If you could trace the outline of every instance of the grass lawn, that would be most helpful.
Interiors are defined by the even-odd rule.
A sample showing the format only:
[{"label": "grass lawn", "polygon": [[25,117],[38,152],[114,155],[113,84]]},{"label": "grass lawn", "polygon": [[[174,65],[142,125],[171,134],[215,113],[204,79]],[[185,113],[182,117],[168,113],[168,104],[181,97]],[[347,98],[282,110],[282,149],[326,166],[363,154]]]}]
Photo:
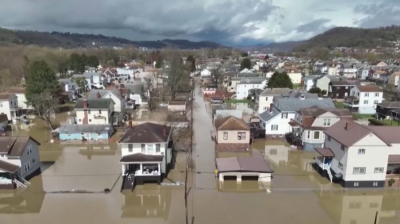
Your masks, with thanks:
[{"label": "grass lawn", "polygon": [[399,122],[394,120],[393,121],[387,120],[382,120],[381,122],[385,124],[387,126],[400,126]]},{"label": "grass lawn", "polygon": [[344,104],[342,103],[344,102],[336,102],[336,107],[339,108],[345,108]]},{"label": "grass lawn", "polygon": [[248,104],[252,103],[251,100],[245,99],[239,100],[235,99],[231,99],[229,100],[225,100],[225,103],[229,104],[236,103],[248,103]]},{"label": "grass lawn", "polygon": [[370,114],[361,114],[355,113],[354,115],[353,113],[353,118],[356,119],[371,119],[375,118],[375,116]]}]

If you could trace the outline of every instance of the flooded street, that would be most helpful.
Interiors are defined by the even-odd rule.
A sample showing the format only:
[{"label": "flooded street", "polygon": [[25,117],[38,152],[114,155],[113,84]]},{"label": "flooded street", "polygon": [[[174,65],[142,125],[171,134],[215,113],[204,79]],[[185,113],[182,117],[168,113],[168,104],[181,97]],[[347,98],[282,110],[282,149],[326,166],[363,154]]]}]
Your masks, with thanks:
[{"label": "flooded street", "polygon": [[[188,208],[189,217],[194,217],[194,223],[217,224],[226,223],[239,224],[280,223],[321,224],[367,224],[371,223],[388,224],[400,224],[400,189],[391,188],[368,190],[346,190],[318,174],[311,166],[315,154],[308,152],[293,150],[283,141],[257,141],[252,145],[252,149],[261,151],[274,171],[270,194],[255,181],[245,181],[241,184],[227,180],[222,186],[218,184],[214,176],[215,152],[211,134],[214,129],[209,112],[197,88],[194,104],[194,116],[195,142],[193,154],[195,165],[193,172],[189,176],[188,188],[190,188]],[[17,223],[95,223],[99,224],[118,223],[167,223],[176,224],[185,223],[184,186],[160,186],[153,184],[137,186],[133,192],[128,191],[120,192],[121,182],[121,167],[119,163],[121,154],[116,144],[115,138],[104,144],[97,143],[77,144],[50,143],[51,136],[42,122],[34,120],[35,124],[28,128],[14,128],[13,135],[30,135],[41,142],[40,153],[42,164],[42,174],[31,179],[32,185],[27,189],[19,189],[14,191],[0,190],[0,224]],[[167,181],[183,181],[186,161],[184,153],[178,154],[176,167],[169,173]],[[56,115],[60,122],[66,121],[68,114]],[[83,193],[63,193],[63,191],[80,191],[88,191]],[[103,193],[106,188],[112,189],[109,194]],[[222,154],[218,156],[233,156]]]}]

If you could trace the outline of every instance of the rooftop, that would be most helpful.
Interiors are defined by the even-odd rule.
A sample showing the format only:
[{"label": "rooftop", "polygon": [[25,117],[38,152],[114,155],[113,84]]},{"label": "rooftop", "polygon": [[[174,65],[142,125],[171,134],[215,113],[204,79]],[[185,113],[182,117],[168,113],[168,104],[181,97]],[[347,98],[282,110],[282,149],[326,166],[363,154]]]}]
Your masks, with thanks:
[{"label": "rooftop", "polygon": [[167,127],[163,125],[151,123],[148,122],[146,123],[134,126],[125,133],[119,141],[118,143],[148,143],[167,142],[169,135],[170,131],[170,127]]},{"label": "rooftop", "polygon": [[358,88],[360,92],[382,92],[382,90],[379,86],[375,85],[357,85],[357,89]]},{"label": "rooftop", "polygon": [[[97,98],[95,99],[87,99],[87,108],[92,109],[102,109],[109,108],[112,101],[112,99],[109,99]],[[84,108],[83,101],[84,103],[84,99],[79,99],[76,103],[75,108],[78,109],[82,109]]]},{"label": "rooftop", "polygon": [[250,128],[244,120],[242,119],[237,118],[233,116],[230,116],[222,118],[216,120],[215,122],[215,126],[217,130],[250,130]]},{"label": "rooftop", "polygon": [[2,147],[0,148],[0,152],[5,153],[9,156],[21,156],[24,151],[29,140],[31,140],[39,145],[41,144],[34,139],[28,136],[6,136],[4,137],[0,137],[0,144]]},{"label": "rooftop", "polygon": [[278,96],[283,94],[288,95],[291,91],[292,93],[292,90],[288,88],[268,88],[264,90],[260,95],[261,96]]},{"label": "rooftop", "polygon": [[241,157],[221,158],[217,158],[216,160],[216,164],[218,171],[222,173],[225,172],[252,172],[269,173],[273,173],[273,171],[270,167],[269,165],[263,157],[259,152],[253,152],[253,157]]}]

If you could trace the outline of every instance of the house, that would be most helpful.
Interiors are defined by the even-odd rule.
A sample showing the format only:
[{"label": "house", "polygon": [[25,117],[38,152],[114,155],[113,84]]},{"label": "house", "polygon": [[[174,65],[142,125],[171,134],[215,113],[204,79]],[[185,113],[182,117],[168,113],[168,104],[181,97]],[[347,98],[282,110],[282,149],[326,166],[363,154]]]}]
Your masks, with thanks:
[{"label": "house", "polygon": [[136,184],[142,184],[146,182],[153,181],[159,183],[168,175],[169,170],[172,166],[173,161],[172,158],[173,157],[171,137],[171,128],[162,125],[151,123],[145,123],[140,125],[134,126],[127,131],[118,142],[121,147],[121,158],[120,162],[122,166],[123,184],[122,189],[133,189]]},{"label": "house", "polygon": [[399,76],[400,72],[398,71],[394,71],[396,72],[392,72],[389,77],[388,80],[388,84],[395,87],[398,87],[399,80]]},{"label": "house", "polygon": [[27,100],[25,94],[25,88],[16,87],[12,87],[6,92],[8,93],[15,94],[17,97],[17,103],[20,108],[24,111],[31,110],[33,109],[33,107],[27,104]]},{"label": "house", "polygon": [[337,122],[341,119],[352,119],[352,115],[350,111],[344,108],[324,108],[312,107],[310,108],[303,108],[297,111],[294,119],[289,122],[292,128],[292,135],[294,140],[298,140],[299,144],[304,150],[309,151],[314,151],[315,148],[322,148],[325,141],[325,137],[323,131]]},{"label": "house", "polygon": [[187,109],[186,106],[186,101],[169,101],[168,104],[168,112],[175,113],[180,113],[185,114]]},{"label": "house", "polygon": [[77,124],[81,124],[85,125],[92,124],[104,124],[102,125],[114,124],[113,120],[114,104],[112,99],[106,98],[108,99],[98,98],[96,99],[79,99],[76,103],[75,107],[76,113],[76,120]]},{"label": "house", "polygon": [[346,64],[342,64],[342,65],[339,69],[339,74],[342,76],[349,78],[356,78],[357,76],[357,72],[358,70],[355,64],[353,63],[344,63]]},{"label": "house", "polygon": [[86,90],[88,90],[92,89],[93,81],[92,77],[92,73],[85,73],[83,74],[74,74],[72,77],[72,79],[82,78],[83,79],[86,81]]},{"label": "house", "polygon": [[269,110],[270,106],[273,102],[273,98],[276,96],[278,96],[289,95],[289,94],[292,90],[288,88],[266,88],[260,95],[258,100],[259,104],[258,109],[258,113],[262,113],[265,111]]},{"label": "house", "polygon": [[214,95],[216,92],[218,88],[217,86],[206,86],[202,88],[203,95]]},{"label": "house", "polygon": [[372,73],[371,67],[367,66],[362,66],[364,67],[360,67],[357,71],[357,78],[363,80],[367,79],[370,75],[371,71]]},{"label": "house", "polygon": [[246,78],[248,79],[244,79],[239,83],[237,84],[236,89],[236,99],[247,99],[247,98],[249,95],[249,90],[254,89],[259,89],[263,90],[266,86],[267,84],[267,80],[264,78]]},{"label": "house", "polygon": [[81,124],[83,125],[77,124],[68,124],[60,127],[58,131],[59,135],[59,139],[62,141],[67,140],[105,140],[110,138],[114,132],[114,130],[111,125],[86,124],[87,125]]},{"label": "house", "polygon": [[352,112],[356,112],[362,114],[376,114],[376,104],[382,103],[383,97],[383,92],[378,85],[357,85],[352,88],[350,96],[346,97],[343,103],[345,106],[349,108]]},{"label": "house", "polygon": [[242,119],[238,118],[234,116],[227,116],[229,117],[220,118],[216,119],[214,123],[217,132],[215,137],[216,147],[216,151],[245,151],[249,150],[251,138],[250,133],[250,128],[248,124]]},{"label": "house", "polygon": [[378,103],[376,106],[376,119],[380,119],[379,120],[383,119],[388,120],[388,119],[392,119],[393,117],[392,111],[400,109],[400,101],[385,101],[381,103]]},{"label": "house", "polygon": [[323,76],[321,76],[315,80],[315,87],[316,87],[322,90],[325,90],[327,93],[328,94],[330,86],[331,81],[334,80],[338,79],[337,76],[325,75]]},{"label": "house", "polygon": [[18,103],[18,99],[16,95],[12,93],[0,93],[0,114],[4,114],[7,115],[8,119],[11,121],[16,122],[17,118],[19,118],[20,115],[22,115],[22,110],[19,106]]},{"label": "house", "polygon": [[307,92],[308,91],[316,86],[316,81],[317,83],[318,78],[320,78],[320,75],[310,75],[305,77],[304,76],[303,82],[304,80],[304,88]]},{"label": "house", "polygon": [[203,69],[200,73],[200,77],[203,78],[207,78],[211,77],[211,71],[207,69]]},{"label": "house", "polygon": [[[148,103],[146,99],[150,94],[149,95],[149,91],[146,86],[140,83],[135,83],[133,84],[124,84],[124,88],[128,89],[130,90],[129,99],[134,101],[135,103],[135,105],[144,105]],[[119,87],[122,88],[122,87],[123,86]]]},{"label": "house", "polygon": [[329,85],[328,95],[333,99],[343,99],[348,96],[350,96],[350,92],[352,88],[356,85],[355,81],[345,80],[339,79],[341,80],[335,81],[331,81]]},{"label": "house", "polygon": [[133,79],[134,77],[134,75],[136,71],[135,69],[123,68],[116,68],[116,71],[119,76],[127,79],[129,76],[129,79]]},{"label": "house", "polygon": [[258,76],[258,75],[254,73],[238,73],[238,74],[232,77],[230,77],[229,82],[227,80],[227,91],[230,92],[236,92],[236,88],[238,83],[239,83],[243,80],[255,78],[259,77]]},{"label": "house", "polygon": [[41,172],[40,165],[39,147],[40,143],[31,137],[19,136],[9,136],[7,137],[0,137],[0,144],[3,146],[0,150],[0,189],[12,189],[18,187],[23,187],[25,188],[31,184],[25,180],[28,179],[34,175]]},{"label": "house", "polygon": [[123,89],[119,89],[119,91],[117,90],[91,90],[88,95],[87,99],[89,100],[102,99],[111,99],[113,103],[113,113],[114,111],[113,117],[114,115],[117,119],[118,117],[118,122],[121,122],[124,118],[126,101],[123,97],[122,90]]},{"label": "house", "polygon": [[333,101],[329,98],[322,98],[322,96],[317,94],[313,94],[295,91],[288,96],[278,96],[274,98],[274,103],[270,106],[269,110],[259,114],[260,120],[260,126],[265,130],[265,134],[267,138],[271,138],[278,137],[283,138],[286,133],[292,132],[292,129],[289,123],[290,120],[295,118],[296,111],[297,111],[301,108],[317,107],[326,108],[335,108]]},{"label": "house", "polygon": [[350,120],[343,119],[325,130],[326,137],[324,147],[316,150],[319,155],[316,159],[316,166],[321,174],[328,176],[331,180],[339,182],[343,187],[348,188],[382,187],[388,184],[388,180],[390,180],[394,173],[397,177],[400,172],[400,138],[397,136],[400,131],[400,127],[384,126],[364,126]]},{"label": "house", "polygon": [[298,71],[292,70],[287,73],[291,80],[293,84],[300,84],[302,81],[302,75],[301,71]]},{"label": "house", "polygon": [[102,77],[101,73],[84,73],[84,75],[87,74],[91,74],[92,76],[93,83],[92,83],[93,85],[98,84],[103,85],[104,78]]}]

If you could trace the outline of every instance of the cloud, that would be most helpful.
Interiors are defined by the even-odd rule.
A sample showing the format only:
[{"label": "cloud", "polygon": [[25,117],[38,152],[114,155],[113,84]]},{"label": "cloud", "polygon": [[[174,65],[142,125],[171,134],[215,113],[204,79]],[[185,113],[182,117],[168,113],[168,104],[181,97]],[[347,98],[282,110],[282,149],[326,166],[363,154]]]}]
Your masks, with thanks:
[{"label": "cloud", "polygon": [[[53,0],[1,0],[0,15],[0,26],[18,29],[30,29],[46,31],[59,31],[89,33],[98,33],[138,40],[151,40],[165,38],[185,38],[193,40],[206,40],[217,41],[221,43],[239,43],[249,40],[262,42],[296,40],[304,40],[335,26],[369,26],[388,25],[399,20],[400,13],[394,14],[395,9],[381,4],[370,4],[376,0],[326,0],[322,2],[318,0],[297,1],[289,0],[207,0],[200,1],[192,0],[72,0],[65,1]],[[394,13],[383,16],[385,9]],[[374,6],[383,8],[374,13]],[[397,0],[386,0],[392,5]]]},{"label": "cloud", "polygon": [[398,0],[384,0],[386,1],[381,1],[377,3],[367,4],[363,4],[357,5],[354,9],[355,12],[362,13],[365,17],[361,19],[354,22],[356,25],[365,28],[373,28],[385,26],[396,25],[400,25],[400,6]]}]

